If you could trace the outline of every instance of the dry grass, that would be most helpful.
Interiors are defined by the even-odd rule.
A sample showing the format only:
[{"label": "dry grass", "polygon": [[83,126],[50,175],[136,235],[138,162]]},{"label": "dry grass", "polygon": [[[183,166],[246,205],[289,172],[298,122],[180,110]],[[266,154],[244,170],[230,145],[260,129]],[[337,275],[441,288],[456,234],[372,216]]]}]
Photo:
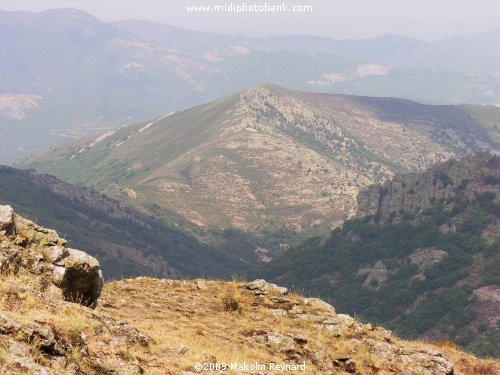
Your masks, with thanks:
[{"label": "dry grass", "polygon": [[[152,337],[155,343],[151,349],[151,354],[157,356],[163,355],[160,368],[167,368],[174,371],[191,370],[196,362],[206,361],[250,363],[274,361],[283,362],[286,358],[278,353],[273,353],[263,344],[254,341],[247,333],[255,331],[280,331],[293,332],[302,327],[303,321],[291,324],[282,317],[269,314],[261,308],[257,297],[244,293],[238,284],[224,284],[220,282],[208,282],[206,290],[198,290],[193,282],[181,288],[178,281],[173,285],[146,279],[112,283],[107,285],[104,295],[105,303],[102,308],[127,321]],[[136,315],[141,310],[141,316]]]},{"label": "dry grass", "polygon": [[[92,311],[79,305],[53,300],[44,296],[28,287],[33,278],[26,278],[25,283],[20,284],[11,282],[14,276],[3,278],[0,282],[0,311],[8,313],[9,317],[24,327],[28,327],[34,323],[47,328],[55,334],[59,341],[72,346],[77,342],[80,334],[84,332],[97,332],[102,327],[102,323],[93,317]],[[21,332],[6,337],[28,345],[30,362],[44,366],[51,366],[47,354],[41,349],[41,339],[37,336],[30,336],[29,331]],[[0,348],[0,363],[10,363],[10,367],[19,368],[9,360],[8,349],[9,343],[5,341],[5,346]],[[70,351],[66,354],[70,362],[85,366],[85,362],[78,351]],[[23,279],[26,275],[21,274],[18,279]],[[2,370],[0,373],[9,373]],[[37,283],[31,282],[31,286]]]},{"label": "dry grass", "polygon": [[[338,336],[316,326],[314,321],[316,314],[321,312],[305,305],[302,297],[295,295],[285,295],[286,301],[277,301],[267,296],[257,296],[246,290],[241,282],[204,281],[202,288],[194,282],[157,280],[146,278],[107,283],[96,312],[78,305],[47,299],[15,283],[8,277],[0,282],[0,311],[6,311],[20,322],[36,322],[51,329],[61,341],[71,348],[66,355],[69,365],[74,364],[89,374],[105,374],[119,367],[119,374],[137,374],[133,367],[122,368],[123,363],[141,367],[148,374],[179,374],[183,371],[194,371],[194,364],[198,362],[241,363],[294,363],[280,344],[269,342],[266,338],[269,333],[291,338],[295,334],[307,338],[307,343],[299,347],[302,357],[306,362],[306,371],[300,374],[315,374],[324,373],[318,366],[321,361],[331,361],[341,358],[351,358],[356,364],[357,374],[398,374],[386,360],[368,350],[357,338],[366,337],[381,340],[380,332],[367,326],[362,331]],[[409,343],[393,338],[394,343],[405,347],[422,348],[432,346],[455,363],[456,367],[466,375],[499,373],[500,367],[493,361],[484,361],[465,354],[452,344],[445,342],[431,344],[420,342]],[[105,322],[110,319],[116,322],[126,322],[151,338],[150,346],[121,341]],[[39,343],[34,340],[29,343],[31,350],[30,358],[37,364],[48,365],[48,358],[38,349]],[[8,373],[14,364],[9,362],[8,347],[0,343],[0,373]],[[303,318],[291,318],[281,312],[299,304],[307,315]],[[340,369],[334,369],[328,373],[342,373]],[[86,345],[82,345],[82,332],[85,336]]]},{"label": "dry grass", "polygon": [[[464,375],[496,375],[500,374],[500,365],[498,361],[486,359],[479,359],[472,355],[465,355],[462,349],[458,345],[447,340],[442,340],[442,341],[431,343],[431,347],[434,347],[440,351],[456,365]],[[423,343],[423,345],[429,346],[429,343]]]},{"label": "dry grass", "polygon": [[[153,338],[154,342],[148,352],[140,352],[145,361],[155,362],[157,367],[149,367],[148,374],[164,373],[164,369],[169,369],[173,373],[184,370],[193,372],[193,365],[198,362],[208,361],[230,363],[234,362],[245,363],[291,362],[278,348],[256,339],[259,333],[301,334],[309,339],[306,347],[309,352],[317,352],[326,351],[329,359],[350,357],[356,362],[359,374],[381,373],[395,373],[383,369],[387,367],[385,360],[367,350],[362,350],[349,336],[337,337],[323,329],[316,328],[311,319],[293,319],[281,314],[279,308],[288,308],[295,303],[303,305],[303,298],[296,295],[286,295],[287,303],[278,304],[263,296],[256,296],[245,290],[240,282],[227,283],[216,281],[207,281],[205,290],[198,290],[195,282],[163,281],[144,278],[107,283],[103,295],[103,302],[97,310],[103,310],[118,318],[126,321]],[[472,363],[485,365],[488,361],[480,361],[469,356],[465,356],[455,348],[446,348],[447,352],[453,353],[456,358],[465,358]],[[307,367],[305,374],[317,374],[319,371],[311,357],[306,359]],[[360,334],[369,337],[377,338],[377,331],[368,329]],[[418,347],[419,343],[411,344],[396,340],[403,345]]]}]

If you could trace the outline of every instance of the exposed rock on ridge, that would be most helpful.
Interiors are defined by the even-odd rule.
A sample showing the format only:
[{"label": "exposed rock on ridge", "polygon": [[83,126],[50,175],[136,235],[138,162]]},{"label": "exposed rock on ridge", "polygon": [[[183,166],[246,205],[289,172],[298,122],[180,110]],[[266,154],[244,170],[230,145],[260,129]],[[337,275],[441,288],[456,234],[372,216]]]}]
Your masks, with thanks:
[{"label": "exposed rock on ridge", "polygon": [[30,221],[16,215],[10,206],[0,206],[0,274],[8,274],[29,273],[37,282],[39,291],[58,297],[67,301],[80,303],[86,306],[94,307],[100,294],[103,284],[103,278],[98,261],[84,252],[66,247],[66,240],[60,238],[55,231],[41,227]]},{"label": "exposed rock on ridge", "polygon": [[93,189],[77,185],[70,184],[58,179],[53,176],[46,174],[39,174],[32,170],[20,170],[5,166],[0,166],[0,172],[7,174],[17,174],[23,178],[27,183],[40,187],[47,188],[54,194],[70,199],[77,199],[80,201],[85,202],[87,206],[98,212],[102,212],[114,218],[121,219],[131,219],[132,217],[130,210],[122,201],[111,198]]},{"label": "exposed rock on ridge", "polygon": [[414,216],[415,221],[419,221],[424,211],[432,207],[434,203],[440,200],[459,196],[466,199],[471,200],[481,193],[490,192],[500,193],[500,156],[486,153],[469,157],[463,160],[453,160],[435,165],[423,173],[413,173],[397,176],[381,185],[373,185],[359,193],[357,197],[358,208],[356,218],[371,216],[373,221],[377,223],[386,221],[390,216],[397,221],[403,214],[409,214]]},{"label": "exposed rock on ridge", "polygon": [[[396,173],[422,170],[435,163],[483,150],[495,149],[484,129],[459,108],[423,105],[399,99],[370,98],[298,92],[271,85],[260,85],[200,106],[157,119],[152,127],[149,123],[126,127],[106,137],[105,141],[82,140],[55,148],[46,153],[27,160],[21,164],[51,174],[70,182],[94,187],[105,193],[130,201],[133,206],[155,215],[171,212],[199,227],[243,230],[264,240],[254,244],[270,251],[267,257],[273,257],[279,250],[279,244],[291,245],[306,236],[336,227],[356,214],[356,195],[371,184],[390,178]],[[268,233],[270,225],[277,229]]]}]

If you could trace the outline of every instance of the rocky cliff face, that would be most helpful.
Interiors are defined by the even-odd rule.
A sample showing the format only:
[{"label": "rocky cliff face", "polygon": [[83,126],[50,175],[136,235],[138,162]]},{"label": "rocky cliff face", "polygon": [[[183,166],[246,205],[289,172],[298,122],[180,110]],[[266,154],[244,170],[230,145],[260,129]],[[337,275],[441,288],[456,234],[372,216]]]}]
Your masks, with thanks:
[{"label": "rocky cliff face", "polygon": [[[385,221],[389,218],[394,221],[400,221],[405,214],[417,222],[421,219],[423,212],[442,199],[448,199],[456,197],[463,199],[470,200],[483,193],[490,192],[499,193],[500,187],[500,156],[486,153],[459,160],[453,160],[435,165],[423,173],[413,173],[397,176],[381,185],[373,185],[359,193],[357,197],[357,203],[358,207],[356,217],[361,218],[371,215],[373,221],[377,223]],[[452,209],[454,204],[450,204],[447,208]]]},{"label": "rocky cliff face", "polygon": [[94,211],[103,213],[113,218],[120,219],[132,219],[133,217],[130,211],[122,201],[111,198],[93,189],[77,185],[69,184],[47,174],[39,174],[32,170],[20,170],[5,166],[0,166],[0,174],[16,174],[19,179],[23,179],[28,184],[50,190],[53,194],[73,200],[81,202]]},{"label": "rocky cliff face", "polygon": [[360,220],[349,220],[325,237],[312,239],[279,255],[255,271],[249,271],[247,276],[262,278],[288,286],[293,286],[322,297],[347,313],[372,321],[376,321],[406,337],[418,337],[428,340],[450,340],[481,356],[499,357],[497,323],[500,318],[499,286],[500,238],[500,157],[482,154],[462,160],[439,164],[420,174],[402,175],[383,185],[375,185],[358,195]]}]

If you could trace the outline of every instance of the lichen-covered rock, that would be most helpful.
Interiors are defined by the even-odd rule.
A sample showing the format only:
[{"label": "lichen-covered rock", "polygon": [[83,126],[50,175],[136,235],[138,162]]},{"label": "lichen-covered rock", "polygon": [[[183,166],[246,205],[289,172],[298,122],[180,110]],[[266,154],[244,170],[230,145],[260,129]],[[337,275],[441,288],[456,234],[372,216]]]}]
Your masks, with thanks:
[{"label": "lichen-covered rock", "polygon": [[253,281],[246,284],[246,288],[251,291],[256,295],[265,295],[269,293],[272,293],[284,295],[288,294],[288,288],[280,287],[275,284],[267,282],[263,279],[259,279]]},{"label": "lichen-covered rock", "polygon": [[46,292],[70,302],[76,302],[89,307],[95,307],[103,286],[103,278],[99,263],[96,259],[81,251],[65,247],[66,241],[60,237],[54,230],[44,228],[15,214],[10,206],[0,206],[0,274],[16,274],[20,272],[27,272],[33,275],[38,282],[40,291]]},{"label": "lichen-covered rock", "polygon": [[0,206],[0,231],[5,231],[9,233],[13,226],[14,222],[14,213],[13,209],[9,206]]},{"label": "lichen-covered rock", "polygon": [[96,259],[81,251],[73,249],[67,249],[67,256],[57,260],[56,263],[62,263],[62,266],[55,265],[53,275],[53,282],[56,286],[60,287],[63,292],[64,300],[69,301],[78,302],[87,306],[95,306],[101,292],[103,284],[103,278],[99,263]]},{"label": "lichen-covered rock", "polygon": [[398,373],[403,375],[407,374],[436,375],[457,375],[461,374],[454,368],[453,364],[442,356],[438,351],[431,349],[423,349],[405,348],[389,343],[366,338],[361,341],[369,347],[369,351],[374,353],[382,358],[392,361],[396,364]]},{"label": "lichen-covered rock", "polygon": [[303,303],[313,309],[323,310],[332,314],[335,314],[335,308],[326,302],[318,298],[306,298]]}]

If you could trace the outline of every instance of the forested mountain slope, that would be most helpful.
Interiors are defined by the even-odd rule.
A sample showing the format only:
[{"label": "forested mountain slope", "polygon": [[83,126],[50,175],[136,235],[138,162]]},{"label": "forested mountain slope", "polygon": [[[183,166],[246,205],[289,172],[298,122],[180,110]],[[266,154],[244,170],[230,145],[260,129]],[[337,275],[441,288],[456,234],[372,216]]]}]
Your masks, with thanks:
[{"label": "forested mountain slope", "polygon": [[172,214],[167,218],[169,222],[151,217],[127,206],[121,201],[108,197],[94,190],[65,183],[51,176],[0,166],[0,204],[10,204],[19,212],[43,225],[56,229],[61,235],[70,240],[70,245],[86,251],[98,258],[108,278],[119,278],[142,275],[181,277],[207,275],[221,277],[230,277],[233,273],[240,271],[257,262],[257,256],[244,240],[230,239],[226,242],[222,239],[217,247],[202,242],[191,233],[191,226]]},{"label": "forested mountain slope", "polygon": [[[300,246],[290,249],[259,269],[249,273],[249,277],[263,277],[325,299],[337,306],[339,310],[378,322],[406,337],[424,337],[434,339],[449,339],[480,355],[499,357],[500,284],[500,157],[483,154],[462,160],[440,164],[421,174],[403,175],[381,186],[375,186],[360,195],[360,213],[371,215],[346,222],[343,227],[334,230],[329,237],[310,239]],[[367,204],[366,196],[379,198]]]}]

